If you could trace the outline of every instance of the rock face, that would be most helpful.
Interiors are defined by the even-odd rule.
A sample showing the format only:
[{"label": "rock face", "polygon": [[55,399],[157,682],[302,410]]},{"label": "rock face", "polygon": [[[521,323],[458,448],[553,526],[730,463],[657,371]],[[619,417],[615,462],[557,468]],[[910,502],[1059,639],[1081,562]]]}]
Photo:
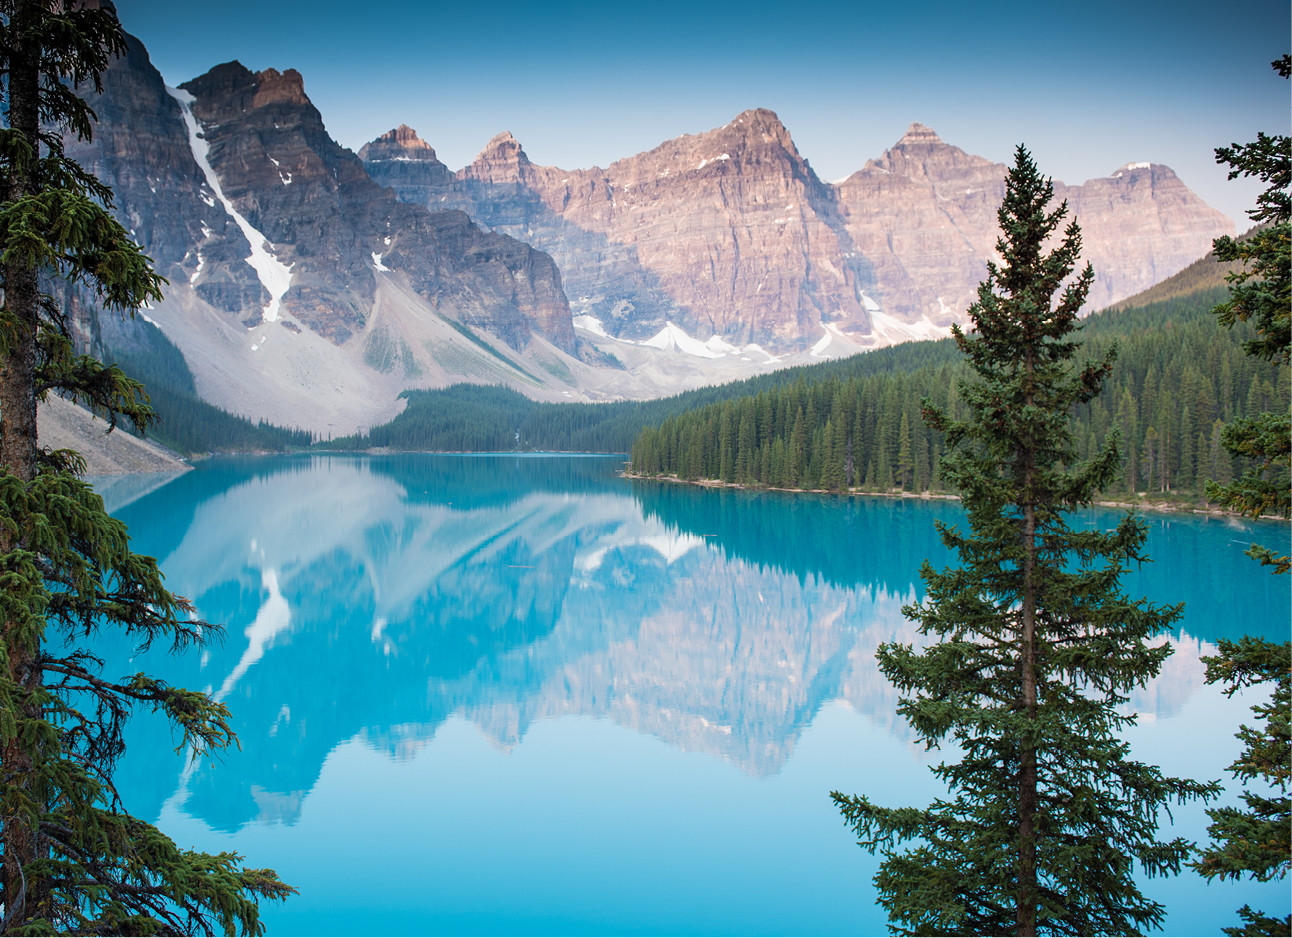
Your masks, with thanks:
[{"label": "rock face", "polygon": [[[290,268],[290,284],[281,299],[282,314],[340,344],[362,329],[374,299],[374,271],[401,271],[416,292],[453,319],[486,329],[518,349],[527,343],[533,328],[561,347],[573,350],[573,333],[557,270],[548,258],[512,239],[480,230],[461,212],[429,212],[401,203],[369,178],[360,159],[328,137],[320,115],[305,96],[301,76],[294,70],[253,73],[234,61],[182,85],[209,151],[206,159],[219,178],[223,196],[270,244],[277,263]],[[267,313],[253,310],[246,324],[254,327]],[[200,291],[205,278],[200,273],[194,281]]]},{"label": "rock face", "polygon": [[194,263],[194,246],[204,244],[211,267],[204,290],[220,309],[237,312],[264,304],[267,299],[253,269],[242,261],[247,255],[247,244],[236,245],[239,234],[233,219],[222,211],[213,212],[202,171],[194,160],[178,102],[170,95],[139,40],[127,36],[127,52],[102,74],[104,91],[91,102],[98,117],[91,144],[69,138],[65,143],[68,154],[112,187],[120,219],[153,258],[157,271],[173,283],[187,283]]},{"label": "rock face", "polygon": [[[929,128],[916,122],[894,147],[837,186],[848,229],[876,269],[885,311],[909,323],[922,317],[940,324],[959,321],[974,298],[998,234],[997,209],[1004,195],[1007,167],[972,155],[945,143]],[[1067,200],[1071,214],[1083,231],[1083,259],[1090,262],[1097,276],[1086,309],[1100,309],[1132,295],[1173,274],[1207,252],[1214,237],[1232,232],[1232,223],[1193,194],[1167,166],[1131,163],[1108,177],[1073,186],[1055,181],[1055,199]]]},{"label": "rock face", "polygon": [[[473,163],[452,176],[410,129],[395,130],[365,148],[368,172],[408,202],[459,207],[483,224],[549,251],[561,268],[575,314],[593,315],[611,335],[632,339],[655,334],[670,320],[701,340],[715,335],[732,344],[756,342],[780,351],[806,348],[831,333],[872,345],[939,331],[964,317],[993,253],[1006,167],[947,145],[928,127],[914,123],[894,147],[836,186],[819,180],[774,113],[752,109],[716,131],[673,139],[650,151],[600,168],[572,171],[534,165],[510,133],[494,137]],[[1233,231],[1227,218],[1206,206],[1165,166],[1130,164],[1110,177],[1056,188],[1084,229],[1085,253],[1097,276],[1088,309],[1104,307],[1167,277],[1206,252],[1215,236]]]},{"label": "rock face", "polygon": [[[596,316],[612,334],[634,339],[656,334],[670,320],[703,339],[716,334],[735,344],[758,343],[788,348],[819,337],[822,320],[869,332],[862,294],[868,276],[841,221],[832,188],[822,183],[796,149],[787,130],[770,110],[751,110],[713,132],[670,140],[650,152],[613,163],[609,168],[571,171],[533,165],[511,134],[499,134],[451,183],[445,182],[442,164],[367,161],[369,172],[408,201],[459,205],[483,224],[544,247],[560,265],[575,313]],[[410,179],[409,166],[422,171],[421,179]]]},{"label": "rock face", "polygon": [[[233,61],[175,89],[167,88],[139,41],[129,38],[127,51],[104,74],[104,90],[90,102],[99,116],[92,143],[67,140],[68,151],[114,190],[118,215],[169,281],[164,302],[148,314],[183,351],[203,397],[237,413],[328,433],[346,433],[394,415],[402,389],[468,380],[508,383],[552,397],[574,381],[548,382],[529,373],[526,360],[567,376],[577,345],[559,272],[551,257],[503,234],[483,230],[462,212],[409,205],[370,179],[358,158],[331,139],[296,70],[252,72]],[[78,324],[89,342],[129,343],[131,334],[103,316],[100,323]]]},{"label": "rock face", "polygon": [[1056,195],[1067,200],[1074,217],[1079,221],[1086,249],[1084,255],[1096,269],[1097,278],[1091,293],[1090,306],[1098,310],[1138,293],[1182,270],[1208,252],[1215,236],[1234,233],[1227,219],[1201,201],[1168,166],[1150,163],[1130,163],[1119,168],[1109,177],[1089,180],[1080,186],[1056,186]]}]

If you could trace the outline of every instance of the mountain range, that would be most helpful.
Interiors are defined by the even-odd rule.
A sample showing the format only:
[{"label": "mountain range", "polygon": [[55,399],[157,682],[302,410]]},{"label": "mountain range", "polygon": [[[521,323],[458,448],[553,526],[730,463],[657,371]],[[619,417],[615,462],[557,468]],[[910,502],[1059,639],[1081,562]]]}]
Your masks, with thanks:
[{"label": "mountain range", "polygon": [[[603,168],[568,170],[534,164],[511,134],[498,134],[469,166],[451,172],[411,127],[398,127],[353,153],[331,139],[296,70],[253,72],[233,61],[169,89],[140,43],[133,38],[90,101],[99,118],[91,143],[68,140],[68,151],[115,190],[118,214],[170,282],[164,302],[144,313],[182,352],[202,397],[237,414],[339,435],[387,420],[400,410],[402,390],[464,382],[506,384],[540,401],[645,398],[901,341],[939,336],[964,317],[993,253],[1006,167],[945,144],[931,129],[915,123],[892,148],[837,184],[820,180],[774,113],[757,108],[708,133],[682,136]],[[1198,199],[1165,165],[1131,162],[1105,178],[1054,187],[1080,224],[1096,278],[1089,307],[1100,309],[1143,289],[1197,260],[1233,223]],[[137,341],[137,330],[101,316],[80,329],[110,350]]]}]

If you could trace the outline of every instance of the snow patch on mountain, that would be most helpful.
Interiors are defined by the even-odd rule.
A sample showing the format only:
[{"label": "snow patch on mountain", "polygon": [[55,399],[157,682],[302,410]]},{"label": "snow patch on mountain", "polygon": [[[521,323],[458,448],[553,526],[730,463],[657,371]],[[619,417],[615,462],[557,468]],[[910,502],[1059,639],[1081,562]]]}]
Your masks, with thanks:
[{"label": "snow patch on mountain", "polygon": [[911,341],[920,341],[941,339],[951,334],[950,326],[939,326],[925,317],[918,321],[907,323],[880,311],[871,311],[872,332],[867,344],[877,347],[891,345]]},{"label": "snow patch on mountain", "polygon": [[680,327],[670,321],[657,335],[645,340],[635,341],[610,335],[605,329],[601,320],[591,315],[585,314],[573,317],[572,322],[575,327],[598,337],[625,345],[654,348],[663,351],[707,359],[737,358],[743,361],[752,361],[751,355],[762,356],[765,360],[757,364],[770,364],[779,362],[786,356],[778,356],[753,343],[742,346],[733,345],[717,334],[702,342],[690,336]]},{"label": "snow patch on mountain", "polygon": [[811,348],[809,354],[815,357],[821,357],[835,338],[827,324],[822,324],[824,334]]},{"label": "snow patch on mountain", "polygon": [[209,144],[203,137],[201,125],[191,110],[195,97],[187,91],[167,86],[166,91],[180,104],[194,158],[204,173],[208,186],[244,235],[250,245],[251,253],[246,260],[256,272],[261,283],[270,294],[270,301],[262,311],[266,321],[272,322],[278,320],[281,301],[291,284],[291,266],[283,264],[268,248],[268,239],[250,224],[235,208],[230,200],[224,195],[217,176],[209,161]]},{"label": "snow patch on mountain", "polygon": [[580,315],[572,318],[572,324],[577,328],[582,329],[603,338],[612,338],[605,330],[600,319],[591,315]]},{"label": "snow patch on mountain", "polygon": [[698,340],[691,337],[682,329],[670,321],[666,323],[665,327],[653,337],[639,344],[666,350],[672,349],[701,358],[719,358],[723,357],[722,353],[713,350]]}]

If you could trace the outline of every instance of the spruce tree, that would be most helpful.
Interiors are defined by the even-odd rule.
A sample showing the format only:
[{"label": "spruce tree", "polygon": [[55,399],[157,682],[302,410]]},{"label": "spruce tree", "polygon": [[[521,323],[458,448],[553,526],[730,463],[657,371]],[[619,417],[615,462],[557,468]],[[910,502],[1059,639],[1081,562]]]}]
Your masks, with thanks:
[{"label": "spruce tree", "polygon": [[905,694],[898,710],[931,748],[949,738],[963,751],[960,760],[934,769],[950,792],[926,808],[881,808],[862,796],[832,795],[863,847],[884,857],[875,881],[895,932],[929,934],[1128,934],[1162,921],[1162,906],[1141,894],[1133,876],[1135,863],[1151,875],[1177,872],[1189,854],[1189,843],[1157,841],[1157,810],[1171,802],[1215,793],[1216,786],[1166,777],[1157,768],[1134,761],[1117,732],[1135,720],[1120,710],[1130,691],[1158,673],[1170,650],[1146,643],[1178,617],[1181,610],[1128,600],[1118,582],[1128,565],[1143,560],[1144,523],[1130,515],[1109,532],[1070,527],[1065,513],[1085,504],[1115,476],[1120,462],[1116,435],[1089,461],[1077,462],[1069,422],[1073,407],[1096,396],[1112,360],[1076,366],[1078,312],[1094,276],[1088,266],[1073,279],[1081,239],[1075,222],[1047,249],[1067,213],[1066,203],[1050,211],[1053,188],[1020,145],[1000,211],[999,266],[992,263],[969,314],[974,330],[954,334],[977,379],[959,389],[967,419],[958,420],[925,401],[925,421],[947,437],[942,476],[961,492],[970,530],[938,525],[943,542],[959,554],[961,566],[936,571],[925,561],[926,602],[903,610],[933,642],[923,649],[886,643],[877,654],[882,672]]},{"label": "spruce tree", "polygon": [[[1241,726],[1238,736],[1246,748],[1229,769],[1242,782],[1261,781],[1264,791],[1243,791],[1244,808],[1224,806],[1209,810],[1211,843],[1193,865],[1205,878],[1236,879],[1248,876],[1262,882],[1285,878],[1292,867],[1292,804],[1288,793],[1292,762],[1289,721],[1292,717],[1292,645],[1245,636],[1238,642],[1220,641],[1217,656],[1204,658],[1207,683],[1222,683],[1228,695],[1247,686],[1272,685],[1271,697],[1251,708],[1262,721],[1260,727]],[[1288,136],[1258,134],[1257,142],[1216,149],[1217,161],[1231,166],[1230,177],[1257,176],[1269,185],[1249,215],[1260,227],[1239,241],[1222,237],[1214,243],[1217,259],[1244,261],[1244,268],[1229,275],[1231,297],[1213,310],[1224,327],[1244,320],[1254,325],[1255,336],[1243,346],[1248,353],[1286,371],[1292,359],[1292,143]],[[1207,484],[1208,497],[1251,516],[1292,513],[1292,479],[1288,476],[1292,449],[1292,411],[1255,413],[1223,425],[1219,438],[1228,451],[1253,462],[1239,479],[1230,481],[1219,474]],[[1244,924],[1224,930],[1231,935],[1292,935],[1292,914],[1280,919],[1245,906],[1237,911]],[[1288,574],[1292,559],[1255,543],[1247,553],[1277,574]],[[1292,58],[1286,55],[1270,64],[1283,78],[1292,75]]]},{"label": "spruce tree", "polygon": [[[1285,135],[1259,133],[1255,142],[1216,148],[1216,161],[1230,166],[1229,179],[1250,175],[1268,184],[1249,216],[1259,226],[1241,239],[1222,237],[1212,244],[1218,261],[1242,261],[1243,267],[1227,276],[1231,285],[1230,298],[1213,309],[1222,325],[1229,328],[1239,321],[1251,323],[1256,335],[1243,345],[1249,354],[1285,369],[1292,363],[1292,139]],[[1207,498],[1254,517],[1272,513],[1288,518],[1292,513],[1292,411],[1262,412],[1259,407],[1225,425],[1221,441],[1232,454],[1250,460],[1250,468],[1238,479],[1228,484],[1208,483]],[[1292,559],[1254,543],[1248,553],[1280,574],[1292,568]],[[1283,78],[1292,76],[1292,57],[1286,55],[1270,64]]]},{"label": "spruce tree", "polygon": [[[1251,707],[1262,725],[1242,727],[1237,735],[1246,747],[1229,769],[1235,777],[1246,782],[1259,780],[1265,791],[1243,791],[1244,808],[1224,806],[1209,810],[1212,844],[1202,851],[1193,867],[1206,878],[1235,879],[1249,877],[1263,883],[1286,877],[1292,865],[1292,814],[1288,793],[1292,762],[1292,735],[1289,724],[1292,701],[1292,646],[1287,642],[1277,643],[1245,635],[1239,642],[1220,640],[1216,656],[1204,658],[1208,683],[1222,683],[1228,696],[1247,686],[1273,685],[1271,697]],[[1279,919],[1245,906],[1238,910],[1243,926],[1223,929],[1229,935],[1292,935],[1292,914]]]},{"label": "spruce tree", "polygon": [[257,897],[283,897],[293,891],[268,870],[244,869],[238,856],[181,851],[157,829],[127,814],[111,779],[123,748],[123,723],[136,705],[164,712],[178,731],[179,745],[196,753],[228,746],[233,739],[223,704],[140,673],[115,680],[101,676],[101,661],[75,644],[100,629],[121,628],[144,648],[157,640],[179,650],[214,635],[214,628],[195,619],[190,603],[166,591],[154,559],[131,553],[125,527],[106,513],[102,501],[80,477],[84,463],[72,451],[44,451],[37,444],[36,403],[50,391],[79,399],[110,419],[122,415],[145,427],[152,416],[141,388],[118,369],[76,354],[54,294],[73,284],[93,294],[105,310],[130,311],[159,296],[163,282],[109,211],[113,194],[63,153],[63,134],[88,139],[94,114],[74,90],[84,82],[96,87],[112,56],[124,52],[124,38],[114,12],[56,0],[0,0],[0,67],[4,72],[0,158],[0,475],[0,749],[1,932],[149,933],[260,932]]}]

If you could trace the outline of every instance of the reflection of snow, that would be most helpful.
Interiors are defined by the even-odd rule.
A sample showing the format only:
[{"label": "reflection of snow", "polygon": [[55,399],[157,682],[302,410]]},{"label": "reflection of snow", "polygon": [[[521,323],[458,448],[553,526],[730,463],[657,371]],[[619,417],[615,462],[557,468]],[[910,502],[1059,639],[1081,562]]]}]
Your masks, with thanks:
[{"label": "reflection of snow", "polygon": [[255,620],[245,631],[250,643],[235,668],[226,679],[217,693],[213,695],[215,700],[222,701],[249,668],[263,656],[265,650],[276,636],[290,626],[290,607],[280,591],[276,571],[271,568],[262,572],[262,585],[269,593]]},{"label": "reflection of snow", "polygon": [[613,549],[621,549],[636,545],[642,545],[653,549],[669,564],[674,563],[695,548],[705,546],[703,538],[688,534],[679,534],[669,531],[663,533],[645,534],[625,539],[614,539],[612,543],[603,543],[591,551],[579,557],[576,561],[577,568],[585,574],[593,572],[600,568],[607,553]]},{"label": "reflection of snow", "polygon": [[1217,654],[1216,646],[1181,631],[1178,638],[1169,634],[1154,640],[1149,644],[1168,644],[1173,652],[1164,664],[1158,676],[1147,681],[1144,686],[1135,688],[1129,695],[1130,699],[1122,711],[1137,712],[1139,721],[1145,724],[1175,716],[1205,685],[1205,667],[1200,657]]}]

